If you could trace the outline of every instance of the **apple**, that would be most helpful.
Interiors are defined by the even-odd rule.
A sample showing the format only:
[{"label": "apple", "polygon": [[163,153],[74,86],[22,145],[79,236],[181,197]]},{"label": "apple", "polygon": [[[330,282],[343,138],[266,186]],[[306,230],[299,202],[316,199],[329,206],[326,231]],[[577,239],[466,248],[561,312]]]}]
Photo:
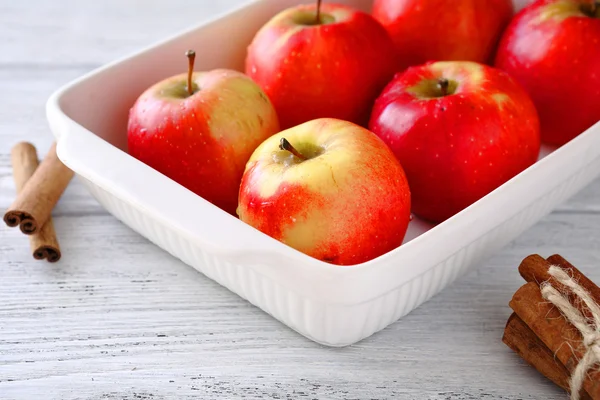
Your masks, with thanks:
[{"label": "apple", "polygon": [[235,214],[240,181],[247,161],[255,148],[267,138],[280,130],[277,115],[271,103],[260,87],[244,74],[232,70],[218,69],[206,72],[193,72],[194,52],[187,52],[189,58],[188,73],[174,76],[153,85],[140,96],[130,110],[128,124],[128,150],[131,155],[172,179],[217,206],[230,213]]},{"label": "apple", "polygon": [[329,117],[343,119],[366,126],[373,101],[395,72],[394,49],[393,44],[383,27],[368,14],[343,5],[325,4],[321,7],[313,5],[302,5],[282,11],[261,28],[248,48],[245,72],[261,86],[273,103],[278,114],[282,130],[319,117]]},{"label": "apple", "polygon": [[247,164],[240,188],[238,214],[241,220],[270,236],[308,255],[327,262],[340,265],[358,264],[379,256],[401,245],[408,226],[410,215],[410,192],[403,169],[387,146],[370,131],[351,122],[328,118],[310,121],[279,133],[269,138],[257,148]]},{"label": "apple", "polygon": [[391,148],[406,172],[412,195],[413,213],[432,222],[444,221],[487,194],[537,161],[540,148],[539,120],[533,103],[524,90],[507,74],[495,68],[472,62],[432,62],[409,68],[395,77],[376,100],[369,127]]},{"label": "apple", "polygon": [[386,29],[395,43],[401,68],[424,63],[428,61],[471,61],[483,63],[491,62],[496,45],[503,29],[508,23],[513,14],[512,0],[375,0],[373,6],[373,15]]},{"label": "apple", "polygon": [[534,102],[538,111],[541,125],[542,140],[547,143],[560,146],[566,143],[600,120],[600,2],[576,0],[544,0],[534,2],[519,13],[508,26],[501,40],[495,62],[495,66],[509,73],[527,90]]}]

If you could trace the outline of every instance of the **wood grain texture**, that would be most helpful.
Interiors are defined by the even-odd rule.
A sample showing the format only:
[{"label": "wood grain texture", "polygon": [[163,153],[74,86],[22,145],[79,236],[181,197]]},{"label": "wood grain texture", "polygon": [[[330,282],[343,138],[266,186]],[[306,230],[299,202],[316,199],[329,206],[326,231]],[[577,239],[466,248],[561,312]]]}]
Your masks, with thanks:
[{"label": "wood grain texture", "polygon": [[[106,213],[74,179],[55,210],[54,219],[63,252],[62,261],[53,265],[32,260],[27,239],[15,230],[0,228],[0,399],[185,399],[189,398],[354,399],[537,399],[564,400],[565,394],[519,359],[500,339],[510,311],[507,303],[522,282],[516,268],[523,257],[535,252],[545,256],[559,252],[596,282],[600,281],[600,180],[594,183],[460,281],[395,324],[356,345],[341,349],[326,348],[308,341],[233,294],[162,251]],[[140,48],[238,4],[241,0],[213,1],[204,0],[56,1],[33,0],[26,2],[0,2],[0,158],[0,209],[5,209],[16,195],[10,168],[10,147],[19,140],[33,141],[41,155],[48,150],[52,141],[44,115],[44,101],[58,86],[106,62]]]}]

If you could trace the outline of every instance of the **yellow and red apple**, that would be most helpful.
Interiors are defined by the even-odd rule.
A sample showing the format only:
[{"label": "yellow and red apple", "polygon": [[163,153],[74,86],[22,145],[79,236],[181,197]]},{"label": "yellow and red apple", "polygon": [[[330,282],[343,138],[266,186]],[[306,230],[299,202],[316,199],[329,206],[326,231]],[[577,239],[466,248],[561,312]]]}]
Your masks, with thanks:
[{"label": "yellow and red apple", "polygon": [[322,5],[302,5],[282,11],[261,28],[248,48],[245,72],[261,86],[273,103],[278,114],[282,130],[316,118],[325,117],[338,118],[365,125],[368,121],[369,111],[375,98],[395,72],[394,45],[383,27],[370,15],[347,6],[331,4]]},{"label": "yellow and red apple", "polygon": [[245,165],[255,148],[267,138],[280,130],[277,115],[271,103],[260,87],[244,74],[231,70],[222,69],[192,73],[193,61],[191,57],[188,74],[177,75],[155,84],[141,95],[130,110],[128,125],[128,146],[130,154],[229,213],[234,214],[237,206],[238,191]]},{"label": "yellow and red apple", "polygon": [[272,136],[258,147],[247,164],[240,188],[238,215],[242,221],[302,252],[326,262],[342,265],[356,264],[372,259],[400,246],[406,232],[410,215],[410,192],[403,169],[390,150],[376,135],[362,127],[346,121],[325,118],[310,121]]}]

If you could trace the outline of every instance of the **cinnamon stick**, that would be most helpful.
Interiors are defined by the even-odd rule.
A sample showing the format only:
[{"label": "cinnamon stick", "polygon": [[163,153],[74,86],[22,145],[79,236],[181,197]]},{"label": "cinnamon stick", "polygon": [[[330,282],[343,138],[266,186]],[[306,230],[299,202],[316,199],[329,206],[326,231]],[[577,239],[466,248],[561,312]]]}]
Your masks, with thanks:
[{"label": "cinnamon stick", "polygon": [[[509,318],[504,331],[503,342],[527,362],[546,377],[563,389],[568,390],[569,386],[569,373],[562,363],[554,358],[554,354],[548,348],[520,318],[514,312]],[[582,396],[582,399],[590,399],[586,392],[586,396]]]},{"label": "cinnamon stick", "polygon": [[592,296],[597,303],[600,303],[600,287],[599,287],[585,275],[581,272],[574,266],[561,256],[557,254],[547,257],[547,262],[552,265],[556,265],[570,272],[572,276],[576,279],[580,286],[584,287]]},{"label": "cinnamon stick", "polygon": [[17,193],[21,192],[25,184],[33,174],[39,165],[36,149],[31,143],[25,142],[20,142],[13,146],[11,153],[11,161],[13,169],[13,176]]},{"label": "cinnamon stick", "polygon": [[[21,142],[14,146],[11,152],[11,158],[13,170],[13,176],[17,193],[21,193],[27,182],[35,172],[39,164],[35,147],[31,143]],[[39,231],[29,236],[30,240],[30,245],[33,256],[37,259],[46,259],[50,262],[55,262],[59,260],[61,256],[60,249],[51,216]]]},{"label": "cinnamon stick", "polygon": [[[592,281],[574,266],[561,256],[557,254],[551,256],[546,260],[540,258],[530,266],[535,273],[533,277],[538,279],[538,284],[542,282],[544,277],[550,277],[548,270],[553,264],[568,272],[576,282],[588,292],[596,303],[600,305],[600,288]],[[588,377],[584,383],[584,387],[593,399],[600,399],[600,370],[597,368],[592,370],[588,373]],[[574,296],[569,296],[571,303],[580,310],[589,318],[592,318],[592,313],[584,303],[578,298]],[[562,292],[565,288],[552,277],[551,284]],[[529,268],[524,266],[524,271],[526,274]],[[573,368],[577,365],[576,361]]]},{"label": "cinnamon stick", "polygon": [[61,257],[61,253],[52,218],[51,217],[37,233],[30,235],[30,245],[33,257],[38,260],[46,259],[49,262],[57,262]]},{"label": "cinnamon stick", "polygon": [[[538,284],[534,282],[528,282],[515,293],[509,304],[514,311],[546,346],[550,349],[571,375],[586,350],[583,346],[581,333],[563,317],[559,310],[543,298]],[[591,370],[583,386],[586,393],[593,399],[600,399],[600,371]]]},{"label": "cinnamon stick", "polygon": [[47,155],[28,181],[27,180],[22,189],[13,203],[4,215],[4,220],[8,226],[13,227],[19,226],[22,232],[29,235],[39,231],[43,225],[50,219],[51,212],[73,176],[73,172],[66,167],[58,158],[56,154],[56,142],[51,147]]},{"label": "cinnamon stick", "polygon": [[[593,282],[560,255],[551,255],[547,260],[537,254],[526,257],[519,266],[519,271],[522,277],[528,282],[535,282],[539,285],[544,282],[548,281],[561,292],[565,292],[566,288],[552,277],[548,271],[551,265],[556,265],[562,268],[578,282],[578,284],[588,291],[597,303],[600,303],[600,288]],[[588,309],[585,307],[581,310],[589,316],[591,316]],[[580,304],[573,304],[577,306]]]}]

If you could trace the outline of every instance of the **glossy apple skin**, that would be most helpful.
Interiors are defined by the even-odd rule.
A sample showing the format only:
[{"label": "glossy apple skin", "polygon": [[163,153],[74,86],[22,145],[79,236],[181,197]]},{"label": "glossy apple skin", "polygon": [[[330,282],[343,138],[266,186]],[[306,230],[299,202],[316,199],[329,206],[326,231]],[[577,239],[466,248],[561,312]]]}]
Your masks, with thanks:
[{"label": "glossy apple skin", "polygon": [[395,43],[401,69],[431,61],[472,61],[484,63],[493,61],[493,54],[503,29],[508,23],[513,14],[512,0],[375,0],[373,6],[373,15],[386,29]]},{"label": "glossy apple skin", "polygon": [[373,101],[395,72],[394,50],[393,43],[381,25],[366,13],[345,6],[326,3],[320,9],[325,18],[334,18],[334,22],[318,25],[300,25],[297,20],[314,21],[315,5],[303,5],[283,11],[272,19],[257,33],[248,49],[245,72],[262,87],[275,106],[283,129],[321,117],[329,117],[342,119],[366,126]]},{"label": "glossy apple skin", "polygon": [[[375,258],[401,245],[408,226],[410,215],[410,192],[403,169],[387,146],[371,132],[350,122],[334,119],[317,119],[281,132],[268,139],[258,147],[247,164],[241,185],[238,212],[240,219],[270,236],[308,255],[327,262],[340,265],[358,264]],[[283,136],[301,153],[319,155],[303,162],[278,146]]]},{"label": "glossy apple skin", "polygon": [[269,100],[259,87],[249,78],[241,73],[229,70],[218,69],[208,72],[193,74],[193,81],[200,90],[191,96],[185,96],[187,73],[172,77],[154,85],[141,95],[130,110],[128,125],[128,149],[130,154],[229,213],[235,214],[239,187],[245,165],[255,148],[267,138],[280,130],[276,113]]},{"label": "glossy apple skin", "polygon": [[536,106],[540,117],[542,140],[550,144],[563,145],[600,120],[600,12],[597,18],[592,18],[581,12],[579,8],[583,1],[560,0],[544,0],[535,2],[520,12],[507,28],[499,46],[495,64],[499,68],[509,73],[528,91]]},{"label": "glossy apple skin", "polygon": [[[413,212],[423,218],[433,222],[444,221],[487,194],[535,162],[540,149],[539,121],[533,103],[523,89],[507,74],[494,68],[471,62],[436,62],[410,68],[393,79],[376,101],[370,123],[370,129],[380,137],[392,150],[404,168],[411,188]],[[457,83],[455,94],[432,98],[430,85],[441,78],[445,78]]]}]

